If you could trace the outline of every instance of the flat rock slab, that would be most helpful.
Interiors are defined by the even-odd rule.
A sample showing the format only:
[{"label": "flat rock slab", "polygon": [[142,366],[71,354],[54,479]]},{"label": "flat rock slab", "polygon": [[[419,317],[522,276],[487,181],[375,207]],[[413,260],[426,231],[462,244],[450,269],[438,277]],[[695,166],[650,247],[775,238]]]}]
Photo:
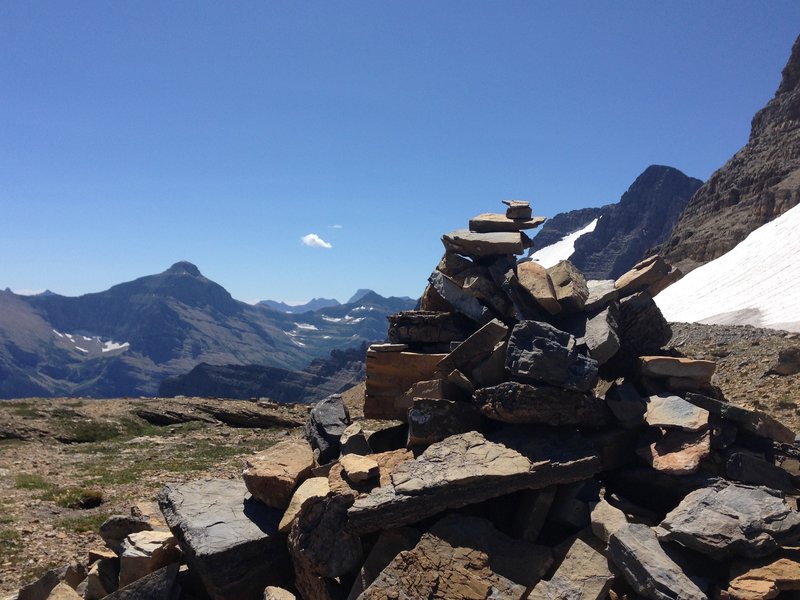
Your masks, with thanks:
[{"label": "flat rock slab", "polygon": [[600,470],[600,462],[590,442],[576,433],[511,428],[501,431],[489,439],[477,432],[454,435],[427,448],[419,457],[396,466],[391,474],[391,482],[356,500],[348,512],[348,528],[358,533],[365,533],[416,522],[450,508],[458,508],[523,489],[540,489],[553,485],[586,479]]},{"label": "flat rock slab", "polygon": [[485,416],[493,420],[515,424],[539,424],[555,426],[572,426],[598,428],[608,424],[611,419],[611,414],[605,402],[589,394],[542,384],[526,384],[515,382],[508,382],[477,390],[474,395],[474,402]]},{"label": "flat rock slab", "polygon": [[759,411],[749,410],[699,394],[688,393],[685,398],[689,402],[707,410],[712,414],[733,422],[745,430],[762,437],[785,443],[793,443],[796,436],[795,432],[768,415]]},{"label": "flat rock slab", "polygon": [[460,344],[444,358],[440,362],[437,367],[437,371],[446,375],[456,369],[466,373],[476,366],[482,360],[491,355],[496,345],[508,335],[508,328],[499,320],[493,319],[479,329]]},{"label": "flat rock slab", "polygon": [[462,229],[446,234],[442,237],[442,242],[447,252],[451,252],[474,258],[501,255],[511,255],[522,254],[525,248],[522,236],[519,232],[505,232],[477,233]]},{"label": "flat rock slab", "polygon": [[650,430],[642,436],[637,454],[643,458],[654,470],[671,475],[685,475],[697,473],[700,467],[701,461],[708,457],[711,450],[710,431],[682,431],[677,429],[664,431],[656,430]]},{"label": "flat rock slab", "polygon": [[552,563],[550,549],[510,538],[496,530],[488,520],[451,514],[437,523],[424,535],[414,549],[400,553],[358,598],[365,600],[375,600],[389,598],[424,598],[474,600],[485,600],[489,598],[521,598],[528,587],[536,583]]},{"label": "flat rock slab", "polygon": [[432,344],[445,343],[465,339],[470,333],[470,322],[451,312],[427,311],[404,311],[388,316],[389,325],[387,335],[390,342],[404,344]]},{"label": "flat rock slab", "polygon": [[608,562],[605,556],[578,537],[571,545],[566,556],[551,579],[546,581],[540,581],[528,598],[535,600],[559,600],[567,598],[571,600],[600,600],[605,597],[612,581],[613,576],[608,567]]},{"label": "flat rock slab", "polygon": [[642,374],[649,377],[658,378],[681,378],[694,380],[703,384],[709,384],[716,369],[716,362],[705,360],[696,360],[679,357],[653,356],[641,356],[640,361]]},{"label": "flat rock slab", "polygon": [[633,266],[632,269],[620,276],[615,282],[615,287],[623,297],[646,289],[664,279],[670,273],[670,267],[660,256],[656,255],[647,258]]},{"label": "flat rock slab", "polygon": [[663,539],[675,541],[687,547],[717,559],[724,559],[736,556],[758,558],[770,555],[783,545],[790,545],[800,540],[800,513],[790,507],[780,493],[768,489],[727,482],[721,482],[716,485],[692,492],[672,511],[665,518],[659,526],[665,531],[659,536]]},{"label": "flat rock slab", "polygon": [[770,557],[753,561],[735,561],[731,568],[731,578],[727,592],[733,598],[737,600],[768,600],[785,591],[800,590],[800,549],[795,548],[782,550]]},{"label": "flat rock slab", "polygon": [[298,484],[308,477],[314,464],[314,457],[311,448],[304,438],[279,442],[273,446],[252,456],[247,457],[242,475],[247,488],[254,498],[273,508],[283,509],[287,507]]},{"label": "flat rock slab", "polygon": [[129,535],[123,543],[120,559],[119,587],[123,587],[135,581],[172,563],[178,563],[180,559],[180,552],[177,547],[177,542],[171,533],[162,531],[143,531]]},{"label": "flat rock slab", "polygon": [[524,230],[535,229],[545,222],[545,217],[519,218],[509,218],[507,215],[494,213],[483,213],[469,220],[469,230],[472,232],[482,233],[497,232],[516,232]]},{"label": "flat rock slab", "polygon": [[601,310],[619,297],[619,293],[614,286],[614,280],[590,280],[586,282],[589,293],[583,309],[590,314],[596,311]]},{"label": "flat rock slab", "polygon": [[403,395],[416,382],[433,379],[439,362],[448,354],[427,354],[407,352],[396,352],[388,353],[378,352],[368,349],[366,360],[366,388],[364,408],[365,419],[393,419],[406,421],[408,409],[412,406],[412,399]]},{"label": "flat rock slab", "polygon": [[653,600],[707,600],[707,596],[686,576],[680,568],[665,552],[652,529],[646,525],[630,524],[617,530],[610,536],[608,548],[609,557],[619,569],[627,582],[640,595]]},{"label": "flat rock slab", "polygon": [[514,219],[527,219],[531,218],[532,210],[529,202],[520,200],[503,200],[502,202],[506,207],[506,217]]},{"label": "flat rock slab", "polygon": [[439,296],[450,306],[459,313],[473,321],[479,323],[484,323],[492,319],[490,311],[479,302],[475,297],[468,293],[462,288],[461,284],[455,281],[450,277],[437,270],[430,275],[428,280],[430,284]]},{"label": "flat rock slab", "polygon": [[669,394],[652,395],[647,399],[645,421],[652,427],[676,428],[688,431],[698,431],[708,426],[709,412],[689,402],[678,396]]},{"label": "flat rock slab", "polygon": [[158,570],[106,596],[104,600],[171,600],[176,597],[176,583],[179,567],[178,563],[173,563]]},{"label": "flat rock slab", "polygon": [[278,533],[278,524],[281,518],[281,511],[267,507],[259,501],[246,497],[247,491],[243,482],[238,480],[201,480],[183,484],[166,485],[158,496],[159,506],[170,529],[177,540],[193,573],[199,576],[209,596],[220,600],[258,598],[268,584],[282,584],[290,568],[284,541]]},{"label": "flat rock slab", "polygon": [[596,361],[582,354],[577,350],[575,338],[568,333],[560,330],[547,323],[536,321],[521,321],[514,326],[509,340],[506,363],[507,370],[516,377],[538,381],[577,391],[586,391],[592,388],[597,378],[598,365]]}]

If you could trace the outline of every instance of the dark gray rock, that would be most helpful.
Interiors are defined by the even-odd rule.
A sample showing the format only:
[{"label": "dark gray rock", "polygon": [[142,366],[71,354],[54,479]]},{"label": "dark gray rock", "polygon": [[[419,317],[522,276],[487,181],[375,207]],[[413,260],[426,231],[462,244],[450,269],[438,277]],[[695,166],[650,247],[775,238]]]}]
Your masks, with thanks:
[{"label": "dark gray rock", "polygon": [[614,280],[606,279],[602,280],[587,280],[587,286],[589,291],[589,295],[584,306],[584,310],[588,313],[593,313],[604,308],[619,297],[619,293],[614,285]]},{"label": "dark gray rock", "polygon": [[463,372],[468,372],[484,359],[491,355],[497,343],[503,340],[508,333],[508,328],[497,319],[493,319],[479,329],[460,344],[443,359],[442,358],[436,370],[445,375],[457,369]]},{"label": "dark gray rock", "polygon": [[620,527],[610,536],[608,548],[609,557],[621,572],[625,579],[638,594],[652,600],[707,600],[706,596],[665,552],[652,529],[646,525],[629,524]]},{"label": "dark gray rock", "polygon": [[644,423],[647,405],[646,404],[646,398],[642,396],[631,382],[619,380],[612,385],[606,393],[605,398],[607,404],[620,426],[626,429],[635,429],[639,427]]},{"label": "dark gray rock", "polygon": [[780,350],[777,360],[772,364],[766,374],[789,375],[800,373],[800,347],[793,347]]},{"label": "dark gray rock", "polygon": [[408,414],[408,437],[407,446],[429,445],[442,440],[452,435],[480,429],[481,423],[480,413],[474,405],[470,403],[441,399],[415,398]]},{"label": "dark gray rock", "polygon": [[474,328],[471,323],[458,315],[450,312],[420,311],[404,311],[389,316],[388,338],[391,343],[414,344],[432,344],[447,343],[466,339]]},{"label": "dark gray rock", "polygon": [[596,380],[598,367],[596,361],[578,352],[575,338],[568,333],[555,328],[547,323],[535,321],[522,321],[513,328],[509,341],[506,367],[513,376],[529,380],[540,381],[568,389],[580,391],[586,391],[592,388]]},{"label": "dark gray rock", "polygon": [[521,428],[506,428],[487,438],[477,432],[455,435],[430,446],[415,460],[404,462],[393,469],[390,483],[358,498],[348,512],[348,527],[355,532],[364,533],[416,522],[450,508],[458,508],[524,489],[540,489],[553,485],[586,479],[598,471],[600,463],[590,443],[577,433]]},{"label": "dark gray rock", "polygon": [[149,531],[154,528],[147,520],[129,515],[113,515],[102,523],[99,529],[99,534],[108,548],[109,548],[119,555],[122,550],[122,544],[126,537],[132,533],[143,531]]},{"label": "dark gray rock", "polygon": [[439,295],[450,305],[461,314],[475,322],[480,323],[488,322],[492,317],[490,311],[479,302],[476,298],[465,292],[461,286],[451,278],[447,276],[439,271],[434,271],[430,276],[428,280]]},{"label": "dark gray rock", "polygon": [[341,455],[350,454],[367,455],[373,453],[365,434],[360,424],[356,423],[351,423],[344,431],[340,439],[341,451]]},{"label": "dark gray rock", "polygon": [[515,382],[506,382],[498,385],[480,389],[475,392],[474,399],[481,412],[490,419],[507,423],[528,424],[542,424],[554,426],[573,426],[595,428],[602,427],[610,422],[611,414],[603,401],[586,393],[540,384],[526,384]]},{"label": "dark gray rock", "polygon": [[780,491],[789,492],[795,489],[790,477],[786,471],[772,463],[746,452],[732,452],[726,464],[726,474],[728,478],[742,483],[765,486]]},{"label": "dark gray rock", "polygon": [[617,332],[618,325],[614,310],[609,307],[587,319],[583,341],[588,348],[591,357],[598,362],[598,365],[602,365],[609,361],[620,348],[619,338]]},{"label": "dark gray rock", "polygon": [[285,580],[290,568],[283,537],[277,533],[282,511],[269,508],[254,499],[246,498],[247,491],[242,480],[201,480],[183,484],[167,485],[158,496],[159,506],[168,525],[183,551],[187,563],[194,574],[200,578],[205,589],[211,597],[221,600],[259,598],[266,586],[272,584],[279,585]]},{"label": "dark gray rock", "polygon": [[800,540],[800,513],[790,507],[780,493],[766,488],[749,486],[728,482],[721,482],[716,485],[691,492],[660,524],[664,532],[660,537],[666,540],[671,540],[716,559],[726,559],[736,555],[754,558],[763,557],[773,553],[782,545],[790,545]]},{"label": "dark gray rock", "polygon": [[693,393],[686,393],[685,400],[708,411],[712,414],[737,424],[741,428],[758,436],[774,440],[778,442],[793,443],[795,439],[795,433],[777,420],[763,412],[746,409],[699,394]]},{"label": "dark gray rock", "polygon": [[65,567],[54,569],[50,569],[47,571],[35,581],[20,588],[16,596],[14,596],[15,600],[47,600],[52,591],[60,584],[65,583],[74,590],[86,576],[86,569],[84,565],[76,564],[72,564]]},{"label": "dark gray rock", "polygon": [[519,538],[532,543],[536,542],[545,524],[548,514],[556,495],[557,487],[554,486],[540,490],[523,490],[518,493],[518,499],[513,528]]},{"label": "dark gray rock", "polygon": [[172,563],[129,584],[105,597],[105,600],[172,600],[178,597],[179,590],[175,588],[179,567],[179,563]]},{"label": "dark gray rock", "polygon": [[330,494],[324,497],[312,497],[304,502],[293,524],[288,540],[289,549],[296,569],[300,567],[303,571],[314,576],[332,578],[355,572],[363,562],[363,550],[360,538],[346,528],[348,508],[352,505],[354,496],[346,494]]},{"label": "dark gray rock", "polygon": [[318,464],[325,464],[337,458],[340,454],[340,438],[351,421],[348,411],[344,404],[341,396],[337,394],[324,399],[318,403],[310,412],[306,423],[304,436],[314,450],[318,452]]}]

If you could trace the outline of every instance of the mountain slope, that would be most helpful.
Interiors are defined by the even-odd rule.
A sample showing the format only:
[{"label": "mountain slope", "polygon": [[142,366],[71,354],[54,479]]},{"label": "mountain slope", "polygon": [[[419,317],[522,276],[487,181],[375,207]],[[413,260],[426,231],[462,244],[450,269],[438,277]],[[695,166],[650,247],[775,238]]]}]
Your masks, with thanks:
[{"label": "mountain slope", "polygon": [[180,261],[162,273],[113,286],[107,291],[72,298],[57,295],[17,296],[10,292],[0,292],[0,397],[64,395],[106,396],[155,395],[163,378],[186,373],[201,362],[213,365],[261,365],[292,371],[303,368],[314,358],[327,356],[333,349],[357,346],[364,341],[382,340],[385,335],[385,316],[392,312],[413,307],[413,300],[385,299],[375,294],[365,296],[358,305],[344,305],[296,316],[237,301],[221,286],[203,276],[193,264]]},{"label": "mountain slope", "polygon": [[789,60],[782,73],[782,80],[774,97],[752,120],[749,141],[697,191],[681,216],[668,241],[656,250],[685,272],[723,255],[733,248],[751,232],[800,203],[800,36],[793,45]]},{"label": "mountain slope", "polygon": [[[595,208],[556,215],[552,220],[557,226],[548,228],[549,220],[534,239],[535,250],[531,255],[534,260],[547,257],[547,262],[568,258],[590,279],[616,279],[644,257],[648,248],[666,239],[692,194],[702,185],[701,181],[687,176],[678,170],[667,166],[651,165],[637,178],[617,203]],[[588,231],[572,241],[570,234],[574,235],[582,230]],[[587,227],[596,219],[594,228]]]},{"label": "mountain slope", "polygon": [[760,327],[800,331],[800,296],[796,293],[800,285],[800,237],[797,233],[800,228],[800,204],[786,212],[781,216],[757,229],[728,253],[699,267],[656,296],[655,300],[665,317],[670,321],[715,324],[747,324]]},{"label": "mountain slope", "polygon": [[335,299],[319,298],[314,298],[307,303],[296,305],[291,305],[281,302],[270,300],[263,300],[257,304],[282,312],[297,314],[340,305],[339,301]]}]

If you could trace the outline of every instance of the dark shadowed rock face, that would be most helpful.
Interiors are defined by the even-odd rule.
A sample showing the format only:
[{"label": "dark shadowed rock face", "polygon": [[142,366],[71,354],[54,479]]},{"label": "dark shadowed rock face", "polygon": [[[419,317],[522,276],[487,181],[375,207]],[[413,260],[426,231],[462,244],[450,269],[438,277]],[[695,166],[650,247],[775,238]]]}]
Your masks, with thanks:
[{"label": "dark shadowed rock face", "polygon": [[774,97],[752,120],[749,142],[706,182],[691,199],[668,240],[659,250],[669,263],[677,266],[685,273],[728,252],[755,229],[779,216],[800,202],[800,66],[800,37],[794,44],[779,87]]},{"label": "dark shadowed rock face", "polygon": [[564,237],[583,228],[596,218],[600,217],[610,205],[600,207],[594,207],[579,209],[557,214],[553,217],[547,220],[533,239],[534,245],[532,252],[553,244],[559,241]]},{"label": "dark shadowed rock face", "polygon": [[602,215],[593,232],[579,238],[575,244],[575,252],[569,259],[582,271],[587,279],[617,278],[642,259],[649,248],[667,239],[689,199],[702,184],[700,180],[687,176],[678,170],[667,166],[651,165],[639,176],[621,198],[619,203],[604,207]]}]

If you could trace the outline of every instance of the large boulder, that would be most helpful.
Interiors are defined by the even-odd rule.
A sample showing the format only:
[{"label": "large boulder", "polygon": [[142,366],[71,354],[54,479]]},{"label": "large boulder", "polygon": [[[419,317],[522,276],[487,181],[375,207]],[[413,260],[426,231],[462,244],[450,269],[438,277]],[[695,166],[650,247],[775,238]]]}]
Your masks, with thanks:
[{"label": "large boulder", "polygon": [[247,498],[247,491],[243,482],[235,480],[198,480],[191,483],[168,485],[159,493],[158,504],[170,529],[177,539],[192,573],[199,577],[207,593],[218,600],[256,599],[262,594],[265,587],[270,584],[281,585],[290,569],[284,539],[277,533],[282,511],[270,508],[255,499]]}]

